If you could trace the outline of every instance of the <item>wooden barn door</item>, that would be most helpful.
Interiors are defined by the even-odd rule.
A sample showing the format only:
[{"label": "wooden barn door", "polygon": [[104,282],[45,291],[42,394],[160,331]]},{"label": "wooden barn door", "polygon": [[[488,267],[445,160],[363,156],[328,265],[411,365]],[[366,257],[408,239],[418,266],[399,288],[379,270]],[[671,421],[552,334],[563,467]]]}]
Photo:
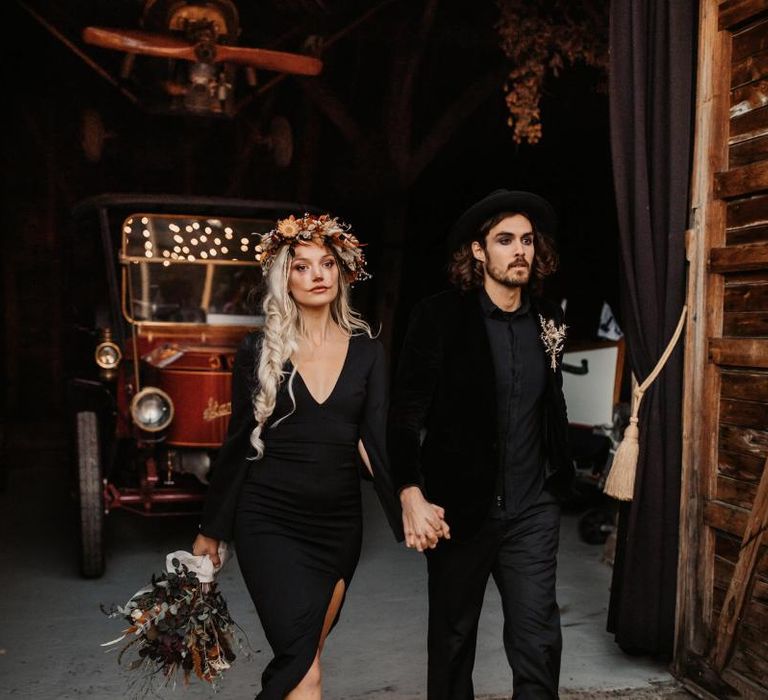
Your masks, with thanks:
[{"label": "wooden barn door", "polygon": [[701,0],[697,92],[696,142],[692,172],[692,227],[688,243],[690,316],[687,330],[684,423],[683,494],[681,509],[681,553],[679,566],[675,673],[699,696],[713,698],[768,698],[768,537],[764,534],[768,517],[768,217],[768,0]]}]

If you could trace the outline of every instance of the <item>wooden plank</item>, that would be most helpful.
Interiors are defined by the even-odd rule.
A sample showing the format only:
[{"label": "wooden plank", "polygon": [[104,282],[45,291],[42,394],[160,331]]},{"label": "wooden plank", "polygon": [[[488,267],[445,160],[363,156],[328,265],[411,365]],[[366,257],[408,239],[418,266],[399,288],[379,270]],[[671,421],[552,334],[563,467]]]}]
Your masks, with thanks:
[{"label": "wooden plank", "polygon": [[759,430],[768,428],[768,404],[756,401],[747,401],[735,399],[722,399],[720,403],[720,422],[724,424],[733,425],[745,428],[753,428]]},{"label": "wooden plank", "polygon": [[748,112],[768,105],[768,79],[762,79],[731,90],[729,97],[730,105],[729,114],[731,118],[739,116]]},{"label": "wooden plank", "polygon": [[717,470],[719,474],[744,481],[753,482],[759,481],[762,473],[762,467],[763,461],[760,455],[732,452],[725,449],[720,449],[718,453],[718,465]]},{"label": "wooden plank", "polygon": [[743,60],[732,65],[731,74],[731,88],[734,89],[762,78],[768,74],[768,51],[761,51],[761,52],[751,55]]},{"label": "wooden plank", "polygon": [[[726,202],[712,198],[714,173],[727,169],[729,130],[736,128],[735,139],[748,139],[750,132],[768,131],[768,107],[729,120],[730,36],[718,30],[718,8],[716,0],[703,0],[699,4],[699,20],[694,151],[690,170],[691,186],[690,205],[692,234],[685,254],[689,262],[687,293],[689,316],[686,324],[683,402],[683,444],[680,509],[680,548],[674,648],[674,667],[679,677],[698,677],[689,660],[703,656],[708,645],[712,598],[711,569],[713,537],[702,524],[704,501],[700,494],[709,494],[717,457],[717,403],[719,399],[719,368],[708,361],[708,338],[721,332],[723,275],[709,275],[707,269],[708,251],[713,246],[725,245]],[[733,219],[737,222],[742,214],[737,209]]]},{"label": "wooden plank", "polygon": [[738,116],[734,116],[729,123],[729,135],[728,142],[732,145],[739,142],[760,137],[768,133],[768,106],[760,108],[757,108]]},{"label": "wooden plank", "polygon": [[754,498],[754,503],[747,521],[741,547],[741,552],[734,571],[720,616],[715,644],[710,659],[714,669],[721,672],[732,652],[737,627],[746,602],[750,583],[753,576],[761,542],[768,524],[768,458],[764,466],[764,470]]},{"label": "wooden plank", "polygon": [[744,271],[768,269],[768,244],[763,243],[758,244],[735,246],[726,246],[714,248],[710,251],[709,266],[710,271],[720,273],[736,271]]},{"label": "wooden plank", "polygon": [[764,660],[768,660],[768,642],[764,630],[756,629],[752,624],[742,624],[739,631],[739,642],[752,652],[759,656]]},{"label": "wooden plank", "polygon": [[768,196],[764,195],[753,197],[736,201],[728,202],[726,212],[726,228],[730,229],[748,226],[768,225]]},{"label": "wooden plank", "polygon": [[726,235],[726,245],[730,246],[735,245],[749,244],[763,242],[768,242],[768,224],[757,224],[759,225],[732,229],[727,230]]},{"label": "wooden plank", "polygon": [[763,20],[733,35],[731,45],[731,62],[737,62],[752,54],[758,53],[763,50],[768,50],[768,20]]},{"label": "wooden plank", "polygon": [[[745,676],[753,682],[758,682],[762,679],[768,678],[768,662],[758,656],[747,650],[739,650],[733,657],[731,668]],[[764,689],[768,686],[763,686]]]},{"label": "wooden plank", "polygon": [[[751,594],[752,601],[757,604],[760,604],[764,609],[768,610],[768,582],[760,578],[755,578]],[[763,539],[765,542],[765,537]]]},{"label": "wooden plank", "polygon": [[718,173],[715,177],[715,196],[724,199],[729,199],[765,191],[768,187],[768,161],[759,161],[742,167]]},{"label": "wooden plank", "polygon": [[768,133],[768,105],[760,107],[757,107],[739,114],[734,113],[729,122],[728,144],[732,147],[737,144],[766,136]]},{"label": "wooden plank", "polygon": [[749,368],[768,368],[768,340],[760,339],[730,338],[710,338],[709,343],[709,359],[716,364]]},{"label": "wooden plank", "polygon": [[[728,562],[731,566],[735,566],[741,550],[741,540],[727,533],[717,532],[715,535],[715,550],[716,559],[720,559]],[[768,547],[765,543],[761,546],[756,567],[756,571],[763,582],[768,582]]]},{"label": "wooden plank", "polygon": [[750,484],[736,479],[720,476],[716,480],[715,498],[719,501],[747,509],[751,508],[755,498],[756,488],[756,484]]},{"label": "wooden plank", "polygon": [[719,439],[720,447],[730,452],[742,453],[754,455],[764,458],[768,455],[768,431],[725,425],[721,425],[719,429]]},{"label": "wooden plank", "polygon": [[765,14],[767,9],[764,0],[726,0],[719,5],[718,12],[718,26],[719,30],[729,29],[732,30],[748,22],[755,21]]},{"label": "wooden plank", "polygon": [[741,399],[747,401],[768,401],[768,372],[750,372],[746,370],[735,370],[725,369],[720,376],[720,395],[730,399]]},{"label": "wooden plank", "polygon": [[723,335],[729,337],[746,337],[753,338],[768,337],[768,312],[762,311],[755,312],[730,312],[724,314],[723,327]]},{"label": "wooden plank", "polygon": [[722,674],[722,682],[726,683],[730,689],[727,695],[723,694],[716,696],[717,700],[722,700],[726,697],[731,698],[739,698],[739,700],[766,700],[765,686],[759,684],[753,679],[745,676],[729,667],[725,669]]},{"label": "wooden plank", "polygon": [[752,312],[768,310],[768,278],[763,274],[746,280],[742,275],[738,280],[731,278],[726,280],[724,295],[724,312]]},{"label": "wooden plank", "polygon": [[760,137],[755,138],[735,143],[729,147],[729,168],[738,168],[756,162],[763,160],[768,159],[768,134]]},{"label": "wooden plank", "polygon": [[704,505],[704,523],[709,526],[738,537],[742,538],[747,524],[749,512],[743,509],[732,506],[715,501],[710,501]]}]

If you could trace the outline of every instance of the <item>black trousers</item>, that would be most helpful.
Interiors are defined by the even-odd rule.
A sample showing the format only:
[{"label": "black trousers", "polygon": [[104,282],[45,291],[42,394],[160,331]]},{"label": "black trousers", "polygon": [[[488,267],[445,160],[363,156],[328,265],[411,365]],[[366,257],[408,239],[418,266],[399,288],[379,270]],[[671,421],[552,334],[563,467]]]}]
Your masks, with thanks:
[{"label": "black trousers", "polygon": [[562,643],[559,610],[556,600],[556,569],[560,514],[559,506],[546,492],[538,501],[515,518],[503,520],[489,518],[477,535],[459,541],[441,540],[435,550],[427,550],[429,607],[428,650],[428,700],[473,700],[474,694],[472,678],[479,618],[489,575],[493,577],[501,595],[504,619],[504,646],[513,674],[514,698],[521,700],[558,698],[558,691]]}]

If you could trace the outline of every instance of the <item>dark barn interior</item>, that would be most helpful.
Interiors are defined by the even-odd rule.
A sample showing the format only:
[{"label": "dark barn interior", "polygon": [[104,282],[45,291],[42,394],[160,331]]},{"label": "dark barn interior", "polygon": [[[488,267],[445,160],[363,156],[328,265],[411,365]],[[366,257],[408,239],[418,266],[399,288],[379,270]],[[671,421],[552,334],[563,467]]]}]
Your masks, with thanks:
[{"label": "dark barn interior", "polygon": [[[367,244],[372,281],[356,290],[358,306],[369,319],[386,323],[396,348],[403,320],[415,298],[446,286],[444,238],[449,225],[467,205],[497,187],[537,191],[552,201],[561,220],[559,243],[561,267],[544,292],[558,301],[566,297],[572,334],[594,337],[603,300],[619,315],[616,229],[608,136],[608,110],[604,71],[576,64],[546,78],[541,106],[543,136],[539,144],[514,143],[504,100],[505,61],[495,26],[499,12],[494,3],[457,4],[382,2],[363,8],[352,2],[272,2],[241,5],[242,44],[297,49],[308,36],[326,37],[323,74],[309,79],[261,71],[254,89],[239,74],[234,85],[241,106],[232,117],[163,112],[143,92],[162,60],[138,55],[130,79],[105,78],[100,71],[119,76],[121,53],[83,44],[78,32],[84,25],[135,26],[141,10],[137,3],[12,3],[8,9],[14,29],[5,40],[3,67],[8,94],[3,142],[3,354],[5,418],[14,425],[13,440],[37,431],[39,422],[54,426],[62,420],[61,303],[67,303],[61,264],[71,209],[81,199],[107,192],[163,193],[298,201],[324,208],[350,221]],[[265,143],[274,132],[282,134],[279,147]]]}]

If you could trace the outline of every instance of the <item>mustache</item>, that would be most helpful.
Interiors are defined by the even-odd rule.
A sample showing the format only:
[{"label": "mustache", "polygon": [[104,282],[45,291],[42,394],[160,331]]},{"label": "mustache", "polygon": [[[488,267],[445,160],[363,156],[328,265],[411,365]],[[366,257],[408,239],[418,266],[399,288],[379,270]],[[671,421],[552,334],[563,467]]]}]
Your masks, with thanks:
[{"label": "mustache", "polygon": [[522,267],[529,268],[530,266],[528,262],[524,259],[517,259],[508,265],[508,269],[511,269],[515,267]]}]

